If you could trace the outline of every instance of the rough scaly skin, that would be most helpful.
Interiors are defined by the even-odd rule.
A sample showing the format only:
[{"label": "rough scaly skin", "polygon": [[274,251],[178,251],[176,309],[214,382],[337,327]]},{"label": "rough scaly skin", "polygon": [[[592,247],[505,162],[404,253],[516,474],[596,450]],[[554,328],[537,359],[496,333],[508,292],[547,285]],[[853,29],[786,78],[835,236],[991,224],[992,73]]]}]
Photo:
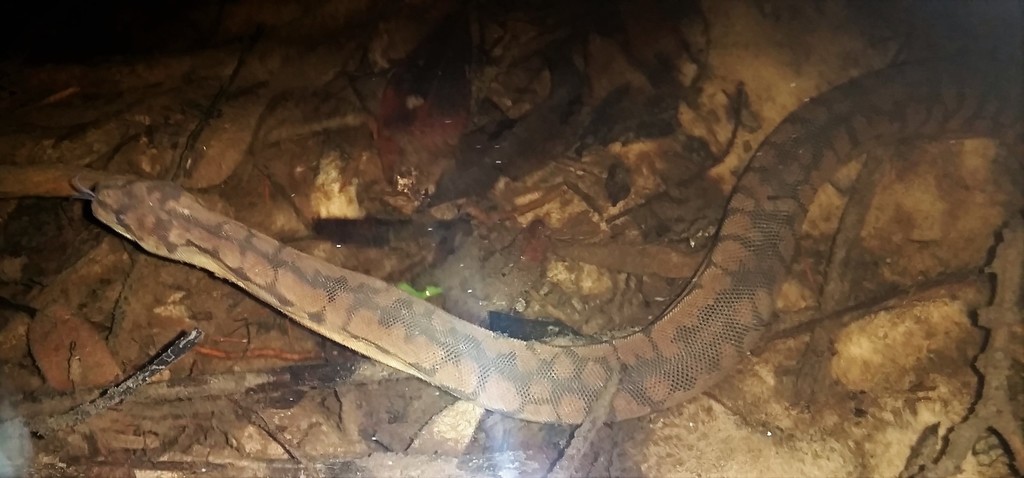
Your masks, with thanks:
[{"label": "rough scaly skin", "polygon": [[346,270],[299,252],[237,222],[205,209],[196,199],[172,183],[144,181],[98,185],[92,205],[96,217],[153,254],[201,267],[239,286],[319,334],[497,412],[534,422],[581,423],[615,367],[621,367],[620,386],[613,399],[611,420],[629,419],[677,404],[706,389],[730,371],[755,344],[773,315],[774,300],[794,252],[795,237],[817,189],[842,165],[867,149],[900,141],[983,136],[996,137],[1017,148],[1023,137],[1020,72],[1003,65],[987,72],[939,65],[895,67],[858,78],[816,97],[789,115],[761,144],[732,193],[714,247],[690,287],[654,322],[633,334],[594,345],[558,346],[509,339],[465,322],[373,278]]}]

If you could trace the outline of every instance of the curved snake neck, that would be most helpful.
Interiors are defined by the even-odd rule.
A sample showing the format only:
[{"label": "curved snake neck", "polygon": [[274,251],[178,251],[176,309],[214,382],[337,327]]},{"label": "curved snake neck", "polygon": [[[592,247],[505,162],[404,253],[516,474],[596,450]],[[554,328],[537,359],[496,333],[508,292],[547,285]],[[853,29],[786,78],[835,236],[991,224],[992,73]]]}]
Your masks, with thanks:
[{"label": "curved snake neck", "polygon": [[729,372],[756,343],[773,315],[774,299],[793,255],[796,233],[819,186],[858,153],[872,147],[904,140],[994,136],[1019,144],[1024,134],[1020,110],[1020,76],[1004,68],[997,74],[959,73],[955,68],[920,66],[894,67],[850,81],[811,100],[789,115],[760,145],[731,195],[714,247],[689,288],[661,317],[636,333],[606,342],[581,346],[557,346],[511,339],[469,324],[428,303],[409,296],[379,280],[335,266],[285,246],[271,238],[203,207],[196,199],[172,183],[141,181],[98,185],[92,207],[96,217],[152,253],[203,268],[239,286],[319,334],[391,366],[414,375],[488,409],[525,420],[541,422],[581,423],[615,369],[622,375],[612,401],[611,420],[629,419],[668,407],[697,394]]}]

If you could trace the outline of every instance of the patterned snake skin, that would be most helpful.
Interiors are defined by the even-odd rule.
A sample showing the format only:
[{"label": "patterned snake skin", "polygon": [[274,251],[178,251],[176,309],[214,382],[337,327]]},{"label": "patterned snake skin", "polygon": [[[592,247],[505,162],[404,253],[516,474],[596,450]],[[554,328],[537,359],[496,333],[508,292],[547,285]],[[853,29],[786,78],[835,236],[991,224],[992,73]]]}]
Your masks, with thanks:
[{"label": "patterned snake skin", "polygon": [[235,284],[318,333],[378,361],[418,377],[485,408],[528,421],[580,424],[615,369],[621,373],[609,420],[629,419],[677,404],[702,391],[728,373],[755,344],[773,316],[774,301],[794,252],[795,237],[817,189],[847,161],[872,147],[915,139],[994,137],[1016,147],[1024,137],[1021,109],[1021,78],[1018,70],[1002,65],[989,75],[962,67],[910,66],[894,67],[856,79],[812,99],[788,116],[762,143],[735,187],[713,248],[690,287],[655,322],[627,336],[591,345],[559,346],[514,340],[464,322],[379,280],[337,267],[285,246],[271,238],[203,207],[196,199],[172,183],[143,181],[101,184],[95,190],[92,209],[97,218],[152,253],[203,268]]}]

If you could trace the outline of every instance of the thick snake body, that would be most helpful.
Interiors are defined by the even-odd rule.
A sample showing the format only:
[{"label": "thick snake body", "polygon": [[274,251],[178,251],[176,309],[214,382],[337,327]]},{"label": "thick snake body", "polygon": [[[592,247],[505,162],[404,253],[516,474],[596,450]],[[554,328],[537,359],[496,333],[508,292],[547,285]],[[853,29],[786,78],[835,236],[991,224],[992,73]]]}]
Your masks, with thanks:
[{"label": "thick snake body", "polygon": [[1021,80],[1019,70],[1003,64],[988,72],[943,66],[900,66],[857,78],[806,102],[782,121],[757,149],[734,189],[712,250],[691,284],[658,320],[626,336],[590,345],[562,346],[516,340],[474,326],[376,279],[340,268],[295,250],[240,223],[206,209],[195,198],[172,183],[142,181],[99,184],[91,207],[97,218],[156,255],[199,266],[235,284],[319,334],[491,410],[533,422],[581,423],[616,369],[620,377],[609,420],[629,419],[677,404],[702,391],[731,371],[756,343],[773,316],[775,296],[785,278],[794,250],[796,236],[816,191],[838,168],[867,149],[908,140],[987,136],[1022,145]]}]

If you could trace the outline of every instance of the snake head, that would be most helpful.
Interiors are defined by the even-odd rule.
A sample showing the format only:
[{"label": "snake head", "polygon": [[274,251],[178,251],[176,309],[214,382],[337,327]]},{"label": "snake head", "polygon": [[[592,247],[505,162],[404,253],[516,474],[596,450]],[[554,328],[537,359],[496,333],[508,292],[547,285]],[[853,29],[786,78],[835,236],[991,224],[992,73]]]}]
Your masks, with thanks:
[{"label": "snake head", "polygon": [[174,183],[162,181],[128,180],[124,181],[110,181],[97,184],[89,198],[92,202],[91,208],[95,217],[124,236],[140,244],[144,249],[159,255],[172,255],[175,248],[175,233],[183,229],[177,225],[192,218],[190,210],[201,207],[196,199]]}]

